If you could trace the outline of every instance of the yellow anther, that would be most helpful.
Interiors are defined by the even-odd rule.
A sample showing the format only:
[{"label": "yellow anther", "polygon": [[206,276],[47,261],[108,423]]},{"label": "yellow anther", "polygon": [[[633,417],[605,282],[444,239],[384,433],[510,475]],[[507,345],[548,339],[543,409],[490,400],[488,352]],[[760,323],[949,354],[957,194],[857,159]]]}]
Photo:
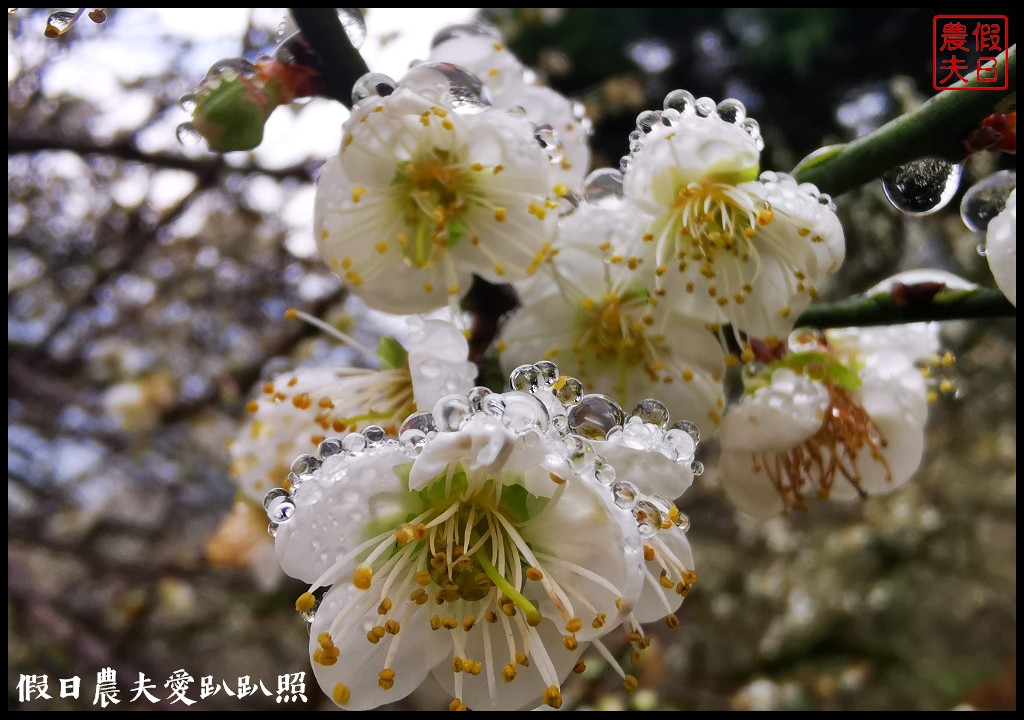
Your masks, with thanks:
[{"label": "yellow anther", "polygon": [[308,591],[299,596],[295,602],[295,608],[297,612],[305,613],[311,610],[316,605],[316,599],[314,595]]},{"label": "yellow anther", "polygon": [[640,259],[636,257],[630,257],[627,261],[627,266],[630,270],[634,270],[639,266]]},{"label": "yellow anther", "polygon": [[465,711],[469,708],[458,698],[454,698],[449,704],[449,711]]},{"label": "yellow anther", "polygon": [[650,562],[654,560],[656,556],[653,547],[645,544],[643,548],[644,559],[648,562]]},{"label": "yellow anther", "polygon": [[351,198],[354,203],[359,203],[366,190],[363,186],[356,186],[352,189]]},{"label": "yellow anther", "polygon": [[549,478],[555,483],[560,485],[565,484],[566,480],[552,472],[549,472]]},{"label": "yellow anther", "polygon": [[494,166],[493,171],[492,171],[494,175],[496,175],[500,173],[505,169],[503,165],[499,164]]},{"label": "yellow anther", "polygon": [[513,664],[509,663],[504,666],[502,670],[502,676],[505,682],[510,682],[516,678],[518,672],[516,668]]},{"label": "yellow anther", "polygon": [[580,674],[586,671],[587,666],[584,660],[580,659],[575,664],[572,671],[577,674]]},{"label": "yellow anther", "polygon": [[354,285],[358,287],[363,284],[363,280],[361,276],[358,272],[354,271],[349,271],[345,273],[345,278]]},{"label": "yellow anther", "polygon": [[423,290],[428,293],[432,293],[434,289],[433,285],[429,281],[423,283]]},{"label": "yellow anther", "polygon": [[521,652],[516,652],[514,656],[517,664],[525,667],[529,667],[529,658]]},{"label": "yellow anther", "polygon": [[665,617],[665,623],[669,628],[674,629],[678,627],[679,623],[679,618],[673,613],[671,613]]},{"label": "yellow anther", "polygon": [[435,615],[430,618],[430,625],[433,630],[439,630],[442,624],[442,620],[440,616]]},{"label": "yellow anther", "polygon": [[473,661],[468,658],[464,659],[465,665],[465,672],[475,676],[479,675],[482,670],[482,662],[478,661]]},{"label": "yellow anther", "polygon": [[627,692],[631,693],[635,692],[639,684],[637,679],[634,675],[626,674],[624,680],[623,687]]},{"label": "yellow anther", "polygon": [[534,581],[538,581],[544,578],[543,574],[540,570],[535,567],[530,566],[526,571],[526,576],[528,580]]},{"label": "yellow anther", "polygon": [[578,649],[578,642],[574,635],[567,635],[563,637],[563,644],[567,650],[572,651]]},{"label": "yellow anther", "polygon": [[246,411],[250,413],[256,413],[259,409],[259,403],[255,400],[250,400],[246,405]]},{"label": "yellow anther", "polygon": [[458,626],[458,622],[454,617],[450,616],[445,616],[441,622],[441,626],[448,630],[454,629]]},{"label": "yellow anther", "polygon": [[454,125],[450,119],[446,118],[443,119],[441,124],[443,129],[450,131],[454,129]]},{"label": "yellow anther", "polygon": [[492,68],[488,70],[488,76],[491,77],[495,77],[499,74],[499,70],[496,68]]},{"label": "yellow anther", "polygon": [[756,216],[756,223],[761,226],[766,226],[772,222],[774,218],[774,214],[772,210],[768,208],[764,208],[759,210]]},{"label": "yellow anther", "polygon": [[497,622],[497,616],[494,611],[489,609],[485,612],[484,617],[487,622],[492,623]]},{"label": "yellow anther", "polygon": [[500,222],[505,222],[507,215],[507,210],[502,207],[496,207],[493,214],[495,221]]},{"label": "yellow anther", "polygon": [[558,183],[553,186],[553,190],[554,194],[558,197],[563,197],[569,194],[569,190],[567,186],[563,183]]},{"label": "yellow anther", "polygon": [[359,590],[366,590],[370,588],[373,574],[372,568],[367,563],[361,563],[355,570],[353,574],[353,583]]},{"label": "yellow anther", "polygon": [[452,660],[452,668],[453,672],[458,673],[462,672],[465,668],[464,663],[462,658],[455,656]]},{"label": "yellow anther", "polygon": [[393,687],[394,683],[395,674],[393,670],[387,668],[380,671],[378,683],[379,687],[384,690],[389,690]]},{"label": "yellow anther", "polygon": [[[499,276],[505,276],[505,268],[503,264],[499,262],[494,264],[494,269],[495,273]],[[497,216],[497,210],[496,212],[496,218]],[[504,216],[502,214],[502,219]]]},{"label": "yellow anther", "polygon": [[418,570],[414,575],[414,579],[416,583],[422,586],[428,585],[431,581],[430,574],[425,570]]},{"label": "yellow anther", "polygon": [[565,630],[570,633],[574,633],[579,631],[582,627],[582,620],[578,617],[574,617],[566,622],[565,626]]},{"label": "yellow anther", "polygon": [[595,629],[599,629],[605,625],[606,619],[606,613],[598,613],[592,621],[592,627]]},{"label": "yellow anther", "polygon": [[554,685],[547,687],[543,693],[541,698],[544,705],[557,709],[562,706],[562,699],[559,688]]},{"label": "yellow anther", "polygon": [[476,621],[475,617],[471,615],[464,617],[463,624],[463,628],[467,633],[471,630],[474,625]]},{"label": "yellow anther", "polygon": [[340,706],[348,705],[351,695],[348,686],[342,683],[337,683],[334,687],[332,693],[332,698],[335,703]]}]

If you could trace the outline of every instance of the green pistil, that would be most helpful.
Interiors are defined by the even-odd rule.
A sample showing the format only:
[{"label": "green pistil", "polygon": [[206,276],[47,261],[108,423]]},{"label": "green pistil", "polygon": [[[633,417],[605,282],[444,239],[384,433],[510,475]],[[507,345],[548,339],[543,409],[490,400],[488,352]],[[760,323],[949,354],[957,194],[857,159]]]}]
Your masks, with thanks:
[{"label": "green pistil", "polygon": [[518,608],[524,612],[528,624],[535,627],[542,621],[543,617],[539,610],[510,584],[505,578],[501,576],[492,564],[484,551],[480,550],[474,556],[487,576]]}]

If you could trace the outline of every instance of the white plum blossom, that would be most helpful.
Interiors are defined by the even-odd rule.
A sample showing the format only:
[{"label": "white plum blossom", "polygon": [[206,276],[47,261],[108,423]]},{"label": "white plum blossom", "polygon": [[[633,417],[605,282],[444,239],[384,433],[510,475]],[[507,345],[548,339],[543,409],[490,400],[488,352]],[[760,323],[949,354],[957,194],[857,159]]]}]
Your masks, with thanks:
[{"label": "white plum blossom", "polygon": [[991,271],[998,287],[1012,304],[1016,307],[1016,193],[1015,188],[1008,197],[1004,208],[988,225],[986,237],[986,257]]},{"label": "white plum blossom", "polygon": [[[924,433],[929,395],[924,377],[915,362],[919,359],[908,344],[893,343],[887,328],[880,332],[873,329],[827,332],[822,338],[810,331],[795,331],[789,340],[789,353],[747,376],[747,395],[727,412],[721,431],[721,476],[726,493],[742,511],[761,519],[796,509],[807,510],[809,497],[847,499],[888,492],[905,483],[919,467],[924,447]],[[933,344],[919,333],[925,355]],[[929,328],[921,323],[921,334]]]},{"label": "white plum blossom", "polygon": [[730,323],[735,330],[756,338],[784,339],[799,314],[809,305],[826,275],[838,269],[845,255],[844,235],[830,198],[808,183],[800,184],[784,173],[759,173],[761,141],[756,121],[746,117],[742,104],[729,98],[717,106],[709,97],[696,100],[686,91],[676,90],[666,97],[665,110],[641,113],[625,165],[624,193],[651,216],[644,235],[647,250],[642,258],[660,271],[659,282],[686,312],[709,323]]},{"label": "white plum blossom", "polygon": [[[623,433],[621,412],[586,404],[583,397],[560,403],[557,391],[573,378],[560,378],[552,362],[531,371],[537,383],[499,395],[481,388],[441,398],[432,411],[415,413],[404,422],[397,440],[375,425],[321,448],[321,457],[305,459],[290,492],[275,489],[264,502],[275,529],[277,554],[283,571],[311,585],[295,605],[311,622],[309,651],[318,683],[340,708],[369,709],[403,698],[432,674],[452,696],[450,709],[515,709],[538,704],[560,708],[562,683],[571,672],[586,668],[579,655],[589,646],[595,647],[623,677],[626,689],[636,690],[637,680],[624,672],[599,639],[622,626],[638,651],[650,644],[639,623],[663,618],[671,628],[679,624],[674,612],[696,579],[684,519],[672,501],[641,491],[644,472],[626,463],[642,453],[661,453],[658,487],[685,488],[691,479],[692,442],[682,458],[672,437],[658,425],[648,448],[633,447],[615,459],[627,461],[615,469],[594,450],[616,442],[594,443],[575,433],[609,421]],[[667,413],[654,412],[643,417],[668,422]]]},{"label": "white plum blossom", "polygon": [[[418,79],[386,96],[371,95],[356,105],[343,127],[341,150],[324,165],[316,192],[315,232],[321,255],[349,290],[375,309],[396,313],[420,313],[453,304],[468,291],[473,273],[498,284],[525,279],[544,257],[555,230],[553,187],[549,159],[534,137],[527,120],[486,106],[456,107],[455,96],[432,92]],[[409,74],[436,76],[430,68],[414,68]]]},{"label": "white plum blossom", "polygon": [[591,157],[589,138],[592,127],[582,104],[571,100],[549,87],[537,85],[535,74],[523,65],[505,45],[497,29],[481,23],[453,26],[442,30],[435,39],[429,59],[435,62],[446,62],[465,68],[481,80],[491,102],[497,107],[508,110],[521,110],[526,119],[540,128],[547,126],[553,131],[557,150],[552,158],[556,180],[577,193],[589,169]]},{"label": "white plum blossom", "polygon": [[315,451],[326,435],[337,436],[370,425],[381,425],[394,430],[403,419],[418,408],[431,408],[441,396],[457,392],[465,392],[473,386],[477,370],[468,360],[468,343],[461,331],[445,321],[412,319],[407,346],[408,358],[398,366],[379,370],[347,367],[307,367],[285,373],[260,384],[257,396],[246,405],[250,417],[229,447],[232,479],[248,499],[260,503],[268,490],[281,484],[288,477],[290,465],[297,456]]},{"label": "white plum blossom", "polygon": [[648,397],[659,397],[675,414],[694,419],[709,429],[722,420],[725,355],[717,339],[700,320],[692,318],[681,303],[655,293],[653,272],[645,273],[637,266],[645,218],[627,199],[611,195],[595,202],[586,202],[561,222],[557,253],[550,263],[551,275],[541,273],[518,286],[522,306],[504,325],[500,336],[501,362],[506,371],[539,357],[554,361],[567,373],[582,379],[586,390],[606,394],[628,408]]}]

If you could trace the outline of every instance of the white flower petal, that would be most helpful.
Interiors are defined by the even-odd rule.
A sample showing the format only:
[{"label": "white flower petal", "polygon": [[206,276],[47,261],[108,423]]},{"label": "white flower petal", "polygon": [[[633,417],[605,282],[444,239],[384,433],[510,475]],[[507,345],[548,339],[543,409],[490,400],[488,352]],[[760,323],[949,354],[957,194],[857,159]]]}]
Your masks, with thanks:
[{"label": "white flower petal", "polygon": [[761,453],[782,452],[803,442],[812,436],[820,429],[829,401],[828,391],[823,384],[781,368],[773,373],[770,384],[745,397],[726,414],[721,430],[722,452]]},{"label": "white flower petal", "polygon": [[465,335],[450,323],[440,320],[410,320],[410,333],[407,347],[409,368],[417,408],[422,411],[430,411],[439,399],[445,395],[468,392],[474,385],[477,372],[476,366],[467,360],[469,349]]},{"label": "white flower petal", "polygon": [[[537,703],[550,683],[540,674],[540,663],[536,657],[531,657],[529,666],[516,665],[514,658],[510,658],[504,627],[500,622],[492,624],[484,622],[476,625],[471,633],[465,634],[466,656],[483,663],[480,675],[462,674],[461,701],[472,710],[517,710]],[[545,621],[536,628],[539,639],[550,659],[555,674],[560,682],[568,676],[583,650],[583,645],[573,652],[564,648],[561,641],[562,634],[554,623]],[[450,666],[440,664],[433,671],[434,676],[449,695],[456,696],[454,675]],[[517,672],[514,680],[506,682],[502,675],[502,667],[511,661]],[[490,690],[492,686],[494,691],[493,698]],[[490,645],[490,654],[485,648]]]},{"label": "white flower petal", "polygon": [[[654,559],[645,562],[646,569],[652,578],[658,578],[666,565],[674,569],[680,566],[691,571],[695,567],[691,548],[685,532],[681,528],[673,527],[661,530],[645,542],[654,550]],[[637,620],[642,623],[654,622],[676,611],[681,606],[684,596],[678,593],[675,588],[664,588],[657,582],[647,581],[635,610]],[[679,578],[672,577],[677,583]]]},{"label": "white flower petal", "polygon": [[[232,478],[249,499],[261,504],[266,492],[285,483],[292,460],[300,454],[315,452],[316,446],[310,438],[326,433],[321,419],[326,416],[327,423],[363,414],[371,406],[378,412],[405,415],[412,411],[408,389],[408,374],[401,370],[383,372],[346,368],[303,368],[273,378],[263,390],[250,407],[250,417],[230,447]],[[320,402],[326,398],[333,407],[325,408]]]},{"label": "white flower petal", "polygon": [[986,236],[986,257],[998,287],[1015,307],[1016,305],[1016,192],[1014,188],[1007,199],[1005,208],[989,223]]},{"label": "white flower petal", "polygon": [[[311,584],[341,559],[370,537],[368,525],[391,518],[395,528],[407,517],[409,497],[408,489],[400,476],[400,470],[411,462],[404,452],[396,448],[382,448],[351,458],[339,455],[327,458],[320,469],[304,482],[292,495],[295,506],[294,517],[279,526],[276,537],[277,556],[283,570],[289,575]],[[325,579],[324,585],[334,583],[334,577]]]},{"label": "white flower petal", "polygon": [[[378,623],[377,606],[380,600],[370,591],[365,591],[366,611],[345,624],[339,631],[332,634],[333,643],[341,652],[335,665],[327,666],[314,661],[312,665],[315,677],[327,696],[334,698],[337,685],[341,683],[348,689],[349,698],[342,708],[348,710],[367,710],[400,700],[419,687],[431,669],[451,652],[451,644],[447,634],[434,634],[428,622],[429,606],[418,606],[402,598],[393,611],[396,617],[402,618],[399,636],[388,635],[376,644],[369,643],[365,634]],[[349,583],[341,583],[331,588],[323,599],[310,629],[309,651],[311,656],[321,646],[317,639],[322,632],[330,632],[332,623],[341,609],[353,602],[353,596],[362,593]],[[391,645],[397,641],[400,647],[390,667],[395,673],[393,688],[382,690],[377,683]]]},{"label": "white flower petal", "polygon": [[723,450],[719,464],[723,489],[730,500],[742,512],[759,519],[767,519],[780,514],[784,509],[783,501],[764,471],[754,472],[756,465],[754,458],[749,452],[737,451],[727,451]]},{"label": "white flower petal", "polygon": [[[573,477],[567,482],[562,497],[521,529],[523,537],[542,561],[545,574],[567,591],[575,613],[582,621],[582,628],[574,633],[578,641],[582,642],[603,636],[620,624],[638,599],[643,583],[641,570],[642,552],[636,521],[630,513],[614,505],[610,490],[592,482]],[[558,621],[559,615],[551,601],[545,597],[540,607],[546,618]],[[605,615],[604,624],[595,627],[593,622],[597,613]],[[594,609],[589,609],[580,598],[584,598]]]},{"label": "white flower petal", "polygon": [[693,473],[688,464],[681,464],[670,459],[658,451],[633,448],[619,441],[592,441],[595,451],[616,469],[616,480],[624,480],[634,483],[645,495],[662,495],[667,498],[672,499],[679,497],[689,488],[693,480]]}]

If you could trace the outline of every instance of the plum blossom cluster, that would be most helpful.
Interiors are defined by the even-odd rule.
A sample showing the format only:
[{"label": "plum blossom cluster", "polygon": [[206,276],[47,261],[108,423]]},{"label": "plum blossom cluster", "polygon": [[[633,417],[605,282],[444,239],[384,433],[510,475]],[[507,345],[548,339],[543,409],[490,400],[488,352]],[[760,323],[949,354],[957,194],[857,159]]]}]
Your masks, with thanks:
[{"label": "plum blossom cluster", "polygon": [[[316,191],[315,229],[320,255],[349,291],[375,310],[409,316],[448,309],[451,321],[413,319],[408,340],[381,339],[379,369],[320,367],[271,376],[254,391],[247,422],[231,449],[232,471],[245,496],[219,547],[254,528],[252,508],[262,500],[280,569],[309,585],[294,606],[310,624],[309,654],[322,690],[342,709],[369,709],[403,698],[431,675],[448,690],[452,710],[562,706],[562,683],[585,668],[584,651],[592,647],[634,691],[638,683],[605,644],[610,634],[626,635],[636,661],[650,642],[645,623],[680,624],[676,612],[696,580],[686,517],[675,503],[705,467],[695,456],[699,437],[720,431],[722,487],[740,509],[759,518],[809,508],[812,499],[851,499],[894,489],[911,478],[922,457],[928,401],[955,390],[933,323],[892,330],[794,330],[794,325],[845,257],[845,238],[830,197],[788,175],[760,169],[764,140],[742,103],[671,91],[660,109],[641,112],[619,167],[591,170],[585,108],[540,84],[490,27],[473,24],[448,27],[437,34],[428,57],[397,80],[371,72],[356,83],[338,154],[325,162]],[[511,286],[520,301],[481,362],[503,368],[508,386],[485,388],[470,355],[461,304],[476,279]],[[989,258],[1016,252],[1013,196],[988,228]],[[743,364],[743,395],[727,408],[727,371]],[[1012,263],[996,275],[1013,296]],[[930,286],[959,288],[956,278],[928,278]],[[886,292],[916,279],[904,277],[871,292]]]},{"label": "plum blossom cluster", "polygon": [[293,464],[289,487],[267,493],[265,504],[276,538],[277,555],[285,572],[310,584],[295,605],[310,623],[310,652],[317,681],[345,709],[367,709],[403,698],[431,674],[451,693],[451,709],[513,709],[529,705],[562,706],[561,686],[566,677],[585,668],[581,653],[592,645],[619,670],[627,691],[637,686],[601,642],[610,633],[624,630],[639,653],[650,643],[642,624],[662,619],[670,628],[679,625],[675,612],[697,578],[686,533],[690,522],[671,499],[686,490],[700,466],[693,459],[699,435],[691,422],[671,424],[668,411],[660,401],[646,400],[629,415],[604,395],[584,394],[579,379],[560,375],[553,362],[519,367],[511,376],[512,391],[496,394],[482,387],[440,398],[431,410],[410,414],[394,437],[378,426],[321,442],[316,454],[301,455]]}]

